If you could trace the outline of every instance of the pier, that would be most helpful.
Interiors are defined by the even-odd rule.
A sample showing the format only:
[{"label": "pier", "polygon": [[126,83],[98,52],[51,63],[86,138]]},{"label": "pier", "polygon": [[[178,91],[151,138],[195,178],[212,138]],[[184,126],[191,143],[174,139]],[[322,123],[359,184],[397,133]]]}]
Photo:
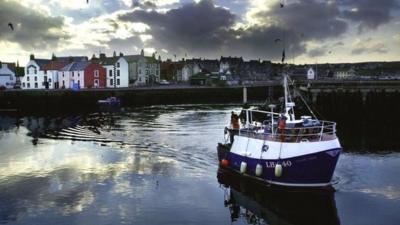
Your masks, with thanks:
[{"label": "pier", "polygon": [[358,93],[361,95],[363,103],[366,102],[369,94],[378,93],[400,93],[400,80],[315,80],[313,81],[304,81],[297,83],[297,85],[301,91],[306,93],[308,95],[314,104],[317,100],[318,96],[323,93]]}]

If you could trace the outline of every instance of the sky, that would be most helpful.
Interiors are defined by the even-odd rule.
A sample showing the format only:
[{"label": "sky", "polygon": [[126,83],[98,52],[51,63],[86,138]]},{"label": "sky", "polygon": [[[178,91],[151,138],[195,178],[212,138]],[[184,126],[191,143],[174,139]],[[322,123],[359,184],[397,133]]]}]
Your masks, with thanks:
[{"label": "sky", "polygon": [[[0,61],[14,62],[18,61],[22,66],[29,61],[29,55],[33,53],[36,58],[50,58],[53,53],[57,56],[84,55],[89,57],[100,52],[112,55],[114,51],[126,54],[139,54],[142,48],[148,56],[154,53],[164,59],[176,59],[197,57],[216,59],[222,56],[242,56],[245,60],[256,59],[279,61],[284,47],[287,62],[299,64],[308,63],[328,63],[378,61],[400,61],[400,0],[178,0],[88,0],[43,0],[0,0]],[[11,22],[14,30],[9,27]]]}]

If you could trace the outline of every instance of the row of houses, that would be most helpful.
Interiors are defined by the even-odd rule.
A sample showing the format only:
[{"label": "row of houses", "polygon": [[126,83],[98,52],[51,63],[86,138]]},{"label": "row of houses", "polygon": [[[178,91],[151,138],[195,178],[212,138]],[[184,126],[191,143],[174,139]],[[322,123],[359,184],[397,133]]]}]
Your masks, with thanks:
[{"label": "row of houses", "polygon": [[23,89],[70,89],[93,88],[120,88],[144,85],[159,82],[160,78],[160,59],[156,59],[154,54],[151,56],[145,56],[143,49],[139,55],[124,55],[121,53],[117,56],[115,52],[112,57],[108,57],[104,54],[100,54],[97,58],[94,54],[90,60],[85,56],[56,57],[54,54],[51,59],[41,59],[37,58],[32,54],[29,61],[24,68],[21,68],[23,73],[16,77],[12,64],[8,63],[3,63],[0,71],[0,86],[11,88],[17,86]]},{"label": "row of houses", "polygon": [[184,59],[174,62],[169,59],[161,63],[161,78],[168,81],[185,82],[189,81],[194,75],[203,74],[210,76],[217,76],[222,80],[266,80],[270,79],[272,71],[272,65],[271,61],[252,60],[248,61],[244,61],[242,57],[221,57],[218,61],[218,59],[213,60],[197,58],[188,59]]}]

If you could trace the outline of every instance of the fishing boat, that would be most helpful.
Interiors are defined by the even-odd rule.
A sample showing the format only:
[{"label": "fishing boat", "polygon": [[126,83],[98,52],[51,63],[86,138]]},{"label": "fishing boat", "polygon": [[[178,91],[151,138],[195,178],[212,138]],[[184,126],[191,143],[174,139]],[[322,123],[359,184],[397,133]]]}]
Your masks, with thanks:
[{"label": "fishing boat", "polygon": [[98,100],[97,103],[98,105],[109,106],[120,106],[120,100],[116,97],[109,97],[109,98],[102,100]]},{"label": "fishing boat", "polygon": [[342,149],[336,133],[336,123],[317,119],[309,106],[308,109],[313,116],[302,116],[298,119],[295,115],[295,104],[291,96],[288,84],[288,75],[283,76],[284,99],[282,112],[274,112],[276,105],[269,105],[270,111],[262,110],[251,107],[243,109],[241,113],[245,115],[244,121],[239,128],[225,127],[225,133],[231,137],[226,139],[225,143],[219,143],[218,148],[218,156],[221,167],[235,171],[243,175],[275,185],[299,187],[321,187],[330,186],[333,174],[340,154]]}]

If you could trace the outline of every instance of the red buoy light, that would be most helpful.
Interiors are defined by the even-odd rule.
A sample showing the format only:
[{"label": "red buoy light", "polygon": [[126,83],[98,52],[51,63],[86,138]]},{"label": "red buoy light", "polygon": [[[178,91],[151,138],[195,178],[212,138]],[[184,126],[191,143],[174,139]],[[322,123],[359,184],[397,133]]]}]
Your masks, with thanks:
[{"label": "red buoy light", "polygon": [[226,167],[230,166],[229,165],[229,161],[226,159],[222,159],[221,162],[221,166]]}]

